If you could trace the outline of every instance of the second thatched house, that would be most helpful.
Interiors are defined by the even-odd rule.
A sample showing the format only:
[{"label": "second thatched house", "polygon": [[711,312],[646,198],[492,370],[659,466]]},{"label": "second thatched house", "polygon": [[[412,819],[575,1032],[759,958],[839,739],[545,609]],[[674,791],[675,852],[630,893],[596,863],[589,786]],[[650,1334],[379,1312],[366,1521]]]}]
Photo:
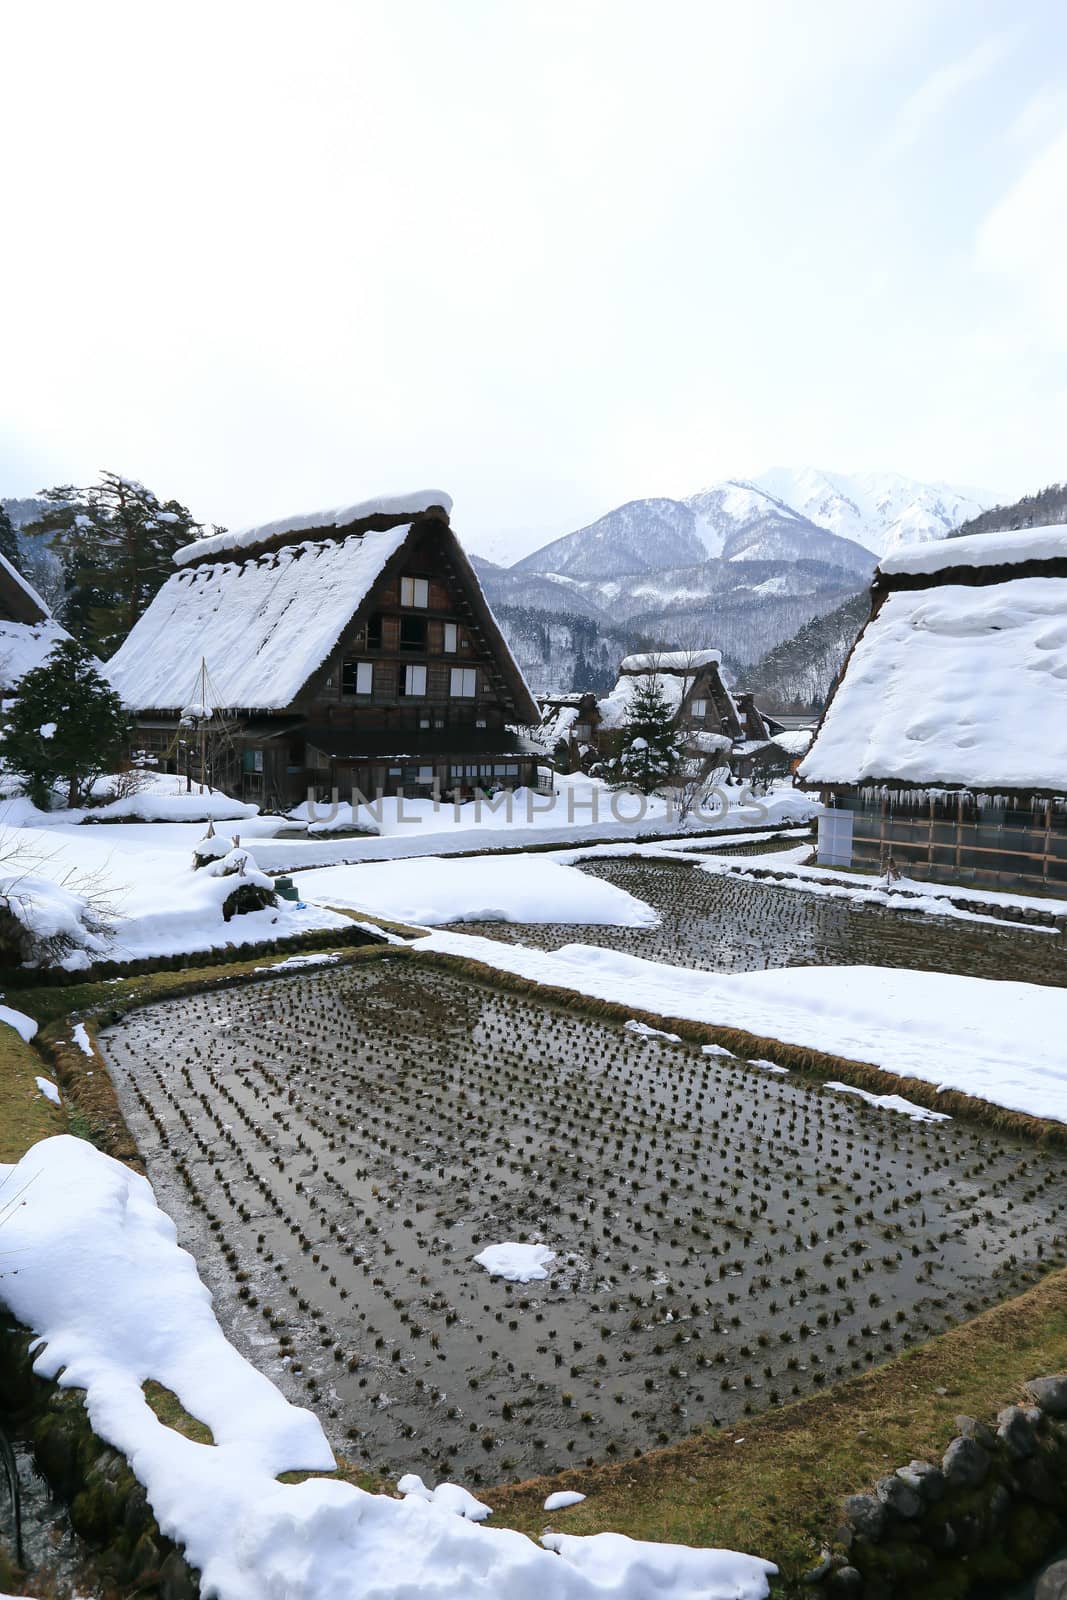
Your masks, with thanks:
[{"label": "second thatched house", "polygon": [[873,868],[890,863],[908,876],[1019,890],[1067,891],[1067,525],[970,536],[901,549],[882,562],[875,576],[871,616],[854,647],[796,776],[801,787],[819,792],[829,808],[820,830],[820,862]]},{"label": "second thatched house", "polygon": [[439,490],[375,500],[203,538],[176,553],[176,570],[107,666],[111,679],[135,714],[142,751],[170,770],[194,772],[245,798],[280,808],[338,789],[343,800],[352,792],[460,797],[479,789],[535,785],[539,750],[514,728],[534,725],[540,715],[449,522],[451,500]]},{"label": "second thatched house", "polygon": [[70,637],[52,617],[47,606],[33,587],[4,556],[0,553],[0,701],[13,697],[23,676],[43,663],[55,645]]}]

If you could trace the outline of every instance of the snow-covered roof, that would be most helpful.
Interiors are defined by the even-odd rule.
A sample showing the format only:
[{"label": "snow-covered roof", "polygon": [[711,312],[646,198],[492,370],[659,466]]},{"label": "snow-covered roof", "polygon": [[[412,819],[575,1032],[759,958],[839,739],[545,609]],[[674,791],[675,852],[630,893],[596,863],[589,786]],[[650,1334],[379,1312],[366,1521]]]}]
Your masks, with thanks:
[{"label": "snow-covered roof", "polygon": [[17,587],[25,604],[39,611],[39,621],[50,617],[50,609],[36,590],[7,558],[0,552],[0,573],[9,583]]},{"label": "snow-covered roof", "polygon": [[183,566],[215,554],[252,547],[288,533],[343,527],[374,516],[402,516],[410,520],[433,507],[440,507],[450,514],[453,504],[451,497],[442,490],[429,489],[388,496],[380,496],[335,508],[298,514],[262,524],[205,536],[179,549],[173,558],[176,565]]},{"label": "snow-covered roof", "polygon": [[290,705],[308,678],[322,665],[386,564],[408,538],[410,523],[381,531],[371,531],[341,539],[297,542],[238,562],[209,563],[178,571],[161,589],[107,667],[107,674],[127,705],[137,710],[181,708],[189,702],[203,655],[222,708],[281,710]]},{"label": "snow-covered roof", "polygon": [[658,652],[626,656],[620,664],[620,676],[650,672],[661,673],[691,673],[708,665],[721,663],[721,651],[714,649],[690,651]]},{"label": "snow-covered roof", "polygon": [[[643,670],[635,674],[622,671],[612,692],[598,701],[602,728],[612,730],[623,727],[627,721],[631,699],[636,690],[647,687],[647,676]],[[684,677],[672,672],[668,672],[658,675],[657,680],[664,699],[672,715],[677,716],[684,698],[692,682],[692,675]],[[639,657],[629,657],[623,663],[624,668],[628,661],[644,659]]]},{"label": "snow-covered roof", "polygon": [[810,727],[790,730],[785,730],[779,733],[772,735],[771,742],[788,755],[792,757],[803,755],[810,747],[813,737],[813,731]]},{"label": "snow-covered roof", "polygon": [[[961,787],[979,791],[1047,791],[1067,795],[1067,577],[1029,576],[983,585],[949,583],[889,592],[860,637],[810,750],[797,771],[802,782],[832,786],[890,782],[919,787]],[[1018,559],[1031,560],[1035,541],[1048,551],[1055,530],[1041,528],[1021,536],[1032,548]],[[949,542],[951,546],[995,546],[1012,535],[986,535]],[[1066,530],[1059,529],[1061,551]]]},{"label": "snow-covered roof", "polygon": [[553,706],[543,715],[540,727],[540,733],[548,749],[552,749],[559,741],[567,736],[580,717],[580,708],[576,705]]},{"label": "snow-covered roof", "polygon": [[37,623],[22,623],[0,619],[0,693],[11,693],[25,674],[41,665],[56,645],[70,636],[55,620],[49,617]]},{"label": "snow-covered roof", "polygon": [[887,577],[899,574],[932,574],[954,567],[984,568],[1040,560],[1067,559],[1067,526],[1062,524],[1010,531],[970,535],[961,538],[904,546],[880,562],[879,571]]}]

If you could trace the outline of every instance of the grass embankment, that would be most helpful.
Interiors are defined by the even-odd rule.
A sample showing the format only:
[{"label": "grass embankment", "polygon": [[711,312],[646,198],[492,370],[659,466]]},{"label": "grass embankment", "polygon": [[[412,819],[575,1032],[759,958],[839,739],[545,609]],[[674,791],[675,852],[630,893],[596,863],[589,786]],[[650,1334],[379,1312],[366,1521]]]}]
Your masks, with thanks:
[{"label": "grass embankment", "polygon": [[[878,1478],[914,1457],[937,1461],[956,1432],[954,1418],[961,1413],[988,1419],[1001,1407],[1019,1400],[1027,1379],[1067,1368],[1067,1269],[1050,1274],[1021,1296],[996,1307],[865,1374],[811,1398],[743,1422],[733,1429],[692,1435],[678,1444],[627,1461],[496,1488],[484,1495],[500,1523],[537,1535],[549,1524],[578,1534],[620,1529],[635,1537],[723,1547],[758,1553],[779,1563],[787,1589],[819,1560],[819,1552],[840,1522],[844,1496],[870,1489]],[[561,1488],[578,1489],[590,1497],[585,1504],[551,1516],[541,1509],[547,1494]]]},{"label": "grass embankment", "polygon": [[67,1121],[62,1109],[52,1104],[37,1088],[35,1080],[38,1075],[51,1075],[33,1046],[25,1042],[12,1027],[0,1024],[0,1163],[14,1163],[33,1144],[42,1139],[67,1130]]}]

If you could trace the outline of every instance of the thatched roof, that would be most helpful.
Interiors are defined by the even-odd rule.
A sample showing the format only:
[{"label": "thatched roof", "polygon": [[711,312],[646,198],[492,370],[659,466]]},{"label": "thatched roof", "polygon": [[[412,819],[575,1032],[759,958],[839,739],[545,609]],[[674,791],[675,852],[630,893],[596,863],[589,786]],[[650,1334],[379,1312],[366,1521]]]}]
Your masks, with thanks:
[{"label": "thatched roof", "polygon": [[[408,509],[356,517],[352,524],[306,530],[295,525],[311,519],[287,519],[295,526],[279,533],[279,524],[265,524],[266,537],[243,545],[228,556],[218,548],[204,549],[201,559],[184,564],[164,585],[108,665],[108,675],[128,706],[139,711],[180,711],[190,700],[203,656],[215,690],[218,710],[287,711],[330,656],[381,580],[401,566],[408,544],[428,531],[446,543],[451,565],[495,654],[512,701],[511,720],[533,723],[538,715],[528,689],[498,629],[470,564],[450,529],[445,509],[413,518]],[[205,539],[178,553],[180,557],[215,541]]]},{"label": "thatched roof", "polygon": [[797,775],[802,786],[843,789],[862,786],[1030,794],[1067,794],[1067,527],[975,536],[904,549],[887,559],[875,577],[873,613],[857,641]]},{"label": "thatched roof", "polygon": [[0,554],[0,694],[11,694],[26,673],[42,665],[56,644],[70,636],[51,616],[45,603],[30,583]]}]

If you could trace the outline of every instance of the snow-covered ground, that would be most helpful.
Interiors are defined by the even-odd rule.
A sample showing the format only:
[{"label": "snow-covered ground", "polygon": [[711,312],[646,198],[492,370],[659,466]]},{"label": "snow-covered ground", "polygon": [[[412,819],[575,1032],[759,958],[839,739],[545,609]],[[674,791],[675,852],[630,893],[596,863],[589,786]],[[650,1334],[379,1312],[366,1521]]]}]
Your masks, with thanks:
[{"label": "snow-covered ground", "polygon": [[1034,1116],[1067,1121],[1067,1085],[1062,1041],[1067,1035],[1067,990],[1021,983],[879,967],[802,967],[720,975],[657,963],[599,947],[572,943],[552,953],[439,929],[416,942],[415,948],[452,954],[549,985],[658,1015],[714,1024],[872,1064],[890,1072],[975,1096]]},{"label": "snow-covered ground", "polygon": [[555,775],[552,793],[524,789],[458,805],[425,799],[387,797],[370,805],[354,806],[343,797],[334,806],[324,802],[309,809],[305,802],[293,814],[323,843],[343,828],[368,829],[374,837],[330,841],[342,853],[322,856],[321,861],[391,858],[395,856],[520,847],[525,844],[564,844],[585,838],[628,839],[675,833],[684,836],[710,829],[738,830],[808,821],[818,813],[819,802],[782,781],[765,796],[745,798],[747,791],[725,788],[704,814],[682,819],[665,799],[612,790],[603,780],[580,775]]},{"label": "snow-covered ground", "polygon": [[[0,802],[0,897],[8,896],[19,919],[44,936],[56,931],[72,938],[77,946],[62,964],[77,968],[98,959],[122,961],[270,941],[322,929],[350,929],[348,918],[311,906],[302,909],[290,902],[223,921],[222,904],[239,880],[192,869],[193,848],[204,832],[204,823],[122,823],[96,829],[68,819],[39,822],[40,813],[27,817],[24,801]],[[113,921],[114,935],[110,940],[79,926],[79,909],[85,913],[88,926],[95,929],[101,917]],[[243,820],[224,826],[239,831],[245,827]]]},{"label": "snow-covered ground", "polygon": [[[38,1336],[35,1369],[65,1387],[83,1388],[93,1430],[124,1454],[144,1487],[162,1531],[181,1544],[202,1575],[202,1589],[222,1600],[353,1600],[601,1600],[764,1600],[773,1565],[735,1552],[643,1543],[612,1532],[584,1537],[547,1534],[540,1547],[523,1534],[470,1520],[477,1502],[458,1485],[428,1490],[412,1478],[402,1499],[369,1494],[348,1483],[322,1477],[281,1485],[276,1476],[286,1470],[331,1471],[335,1461],[314,1414],[292,1405],[224,1340],[192,1257],[177,1245],[174,1224],[157,1208],[149,1182],[81,1140],[63,1136],[37,1143],[16,1167],[0,1168],[0,1202],[6,1263],[0,1258],[0,1299]],[[157,1419],[142,1390],[149,1378],[171,1390],[189,1413],[210,1427],[214,1444],[195,1443]]]},{"label": "snow-covered ground", "polygon": [[453,859],[435,857],[321,869],[300,875],[300,891],[305,898],[326,906],[349,907],[398,921],[430,926],[448,922],[494,920],[529,923],[563,923],[650,927],[658,920],[652,909],[622,889],[539,854]]},{"label": "snow-covered ground", "polygon": [[[315,882],[316,906],[304,876],[308,869],[491,849],[516,850],[533,843],[578,844],[582,838],[634,839],[677,829],[681,838],[704,824],[672,825],[664,802],[610,791],[593,779],[564,779],[556,796],[524,794],[479,807],[387,800],[380,807],[381,836],[323,837],[292,836],[294,826],[283,818],[261,816],[223,796],[170,794],[171,777],[132,799],[150,812],[180,813],[198,820],[125,821],[97,827],[84,825],[85,811],[39,812],[23,797],[0,799],[0,891],[33,892],[51,922],[75,931],[78,893],[90,893],[114,914],[115,940],[105,951],[87,936],[84,953],[70,959],[83,965],[92,959],[135,960],[266,941],[318,930],[351,928],[350,921],[325,908],[354,904],[395,916],[421,908],[433,922],[441,912],[472,916],[498,910],[508,917],[532,919],[535,870],[520,882],[521,867],[515,869],[510,902],[473,862],[464,863],[464,887],[456,901],[442,866],[425,868],[432,900],[409,906],[401,877],[381,880],[382,905],[374,904],[357,873],[331,884],[324,878]],[[223,838],[239,837],[263,872],[296,872],[305,907],[284,901],[276,908],[222,920],[220,902],[234,883],[192,870],[192,852],[204,833],[204,807],[221,814],[216,826]],[[576,882],[549,864],[541,875],[544,895],[553,895],[553,920],[633,923],[647,915],[637,902],[610,886]],[[759,802],[770,820],[804,820],[816,809],[808,798],[784,787]],[[749,807],[724,812],[717,826],[730,830],[764,823],[764,814]],[[27,874],[41,880],[37,892],[27,882]],[[634,821],[617,821],[614,812]]]}]

